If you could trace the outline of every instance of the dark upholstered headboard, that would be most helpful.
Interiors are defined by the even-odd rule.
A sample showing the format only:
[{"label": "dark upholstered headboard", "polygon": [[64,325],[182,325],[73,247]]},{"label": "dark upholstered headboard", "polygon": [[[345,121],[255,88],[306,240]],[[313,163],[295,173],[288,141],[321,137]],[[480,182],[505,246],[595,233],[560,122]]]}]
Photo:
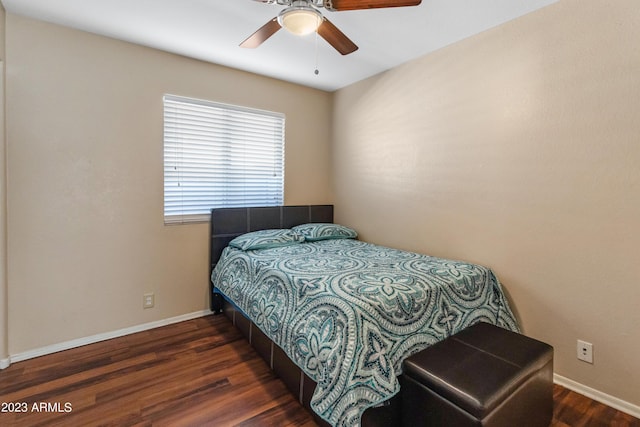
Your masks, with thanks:
[{"label": "dark upholstered headboard", "polygon": [[333,205],[305,205],[300,206],[255,207],[241,208],[224,208],[212,209],[211,213],[210,242],[210,274],[217,263],[223,250],[233,238],[248,232],[266,229],[290,228],[297,225],[308,223],[333,223]]}]

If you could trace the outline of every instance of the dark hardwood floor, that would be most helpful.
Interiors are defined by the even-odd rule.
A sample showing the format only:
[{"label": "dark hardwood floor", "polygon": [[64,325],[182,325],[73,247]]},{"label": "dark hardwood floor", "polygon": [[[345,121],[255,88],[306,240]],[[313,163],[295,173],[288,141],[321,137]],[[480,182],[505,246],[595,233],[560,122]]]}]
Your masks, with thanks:
[{"label": "dark hardwood floor", "polygon": [[[0,372],[0,426],[88,426],[93,425],[126,426],[315,426],[313,419],[300,405],[224,316],[209,316],[17,363]],[[553,427],[640,426],[639,420],[556,385],[554,389],[554,414]]]}]

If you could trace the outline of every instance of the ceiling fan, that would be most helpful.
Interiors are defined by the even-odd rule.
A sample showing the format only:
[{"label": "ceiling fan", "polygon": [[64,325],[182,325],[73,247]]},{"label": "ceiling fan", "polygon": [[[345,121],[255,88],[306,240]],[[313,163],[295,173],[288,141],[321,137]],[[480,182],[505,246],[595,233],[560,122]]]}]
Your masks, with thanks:
[{"label": "ceiling fan", "polygon": [[283,5],[287,7],[281,11],[279,15],[264,25],[239,45],[245,48],[256,48],[283,27],[293,34],[302,36],[315,32],[323,38],[341,54],[346,55],[355,51],[359,48],[343,33],[325,17],[321,13],[319,9],[324,8],[330,11],[339,11],[410,6],[420,5],[421,0],[254,0],[262,3]]}]

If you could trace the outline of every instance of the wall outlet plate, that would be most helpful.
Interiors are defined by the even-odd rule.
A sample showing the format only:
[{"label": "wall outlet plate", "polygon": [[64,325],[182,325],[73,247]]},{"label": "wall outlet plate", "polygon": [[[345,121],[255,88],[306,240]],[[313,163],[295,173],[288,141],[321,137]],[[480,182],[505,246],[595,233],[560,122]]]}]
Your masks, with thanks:
[{"label": "wall outlet plate", "polygon": [[593,344],[582,340],[577,340],[577,358],[585,362],[593,364]]},{"label": "wall outlet plate", "polygon": [[154,306],[154,293],[145,293],[143,296],[143,308],[147,309],[148,308],[153,308]]}]

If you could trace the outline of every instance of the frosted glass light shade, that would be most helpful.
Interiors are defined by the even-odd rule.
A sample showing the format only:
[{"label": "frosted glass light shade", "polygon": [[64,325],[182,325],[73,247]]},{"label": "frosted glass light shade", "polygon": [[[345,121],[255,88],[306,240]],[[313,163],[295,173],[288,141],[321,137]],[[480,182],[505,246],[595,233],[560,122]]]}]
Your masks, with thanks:
[{"label": "frosted glass light shade", "polygon": [[308,6],[293,6],[282,11],[277,18],[281,26],[293,34],[301,36],[315,32],[322,22],[322,16],[320,12],[313,8]]}]

